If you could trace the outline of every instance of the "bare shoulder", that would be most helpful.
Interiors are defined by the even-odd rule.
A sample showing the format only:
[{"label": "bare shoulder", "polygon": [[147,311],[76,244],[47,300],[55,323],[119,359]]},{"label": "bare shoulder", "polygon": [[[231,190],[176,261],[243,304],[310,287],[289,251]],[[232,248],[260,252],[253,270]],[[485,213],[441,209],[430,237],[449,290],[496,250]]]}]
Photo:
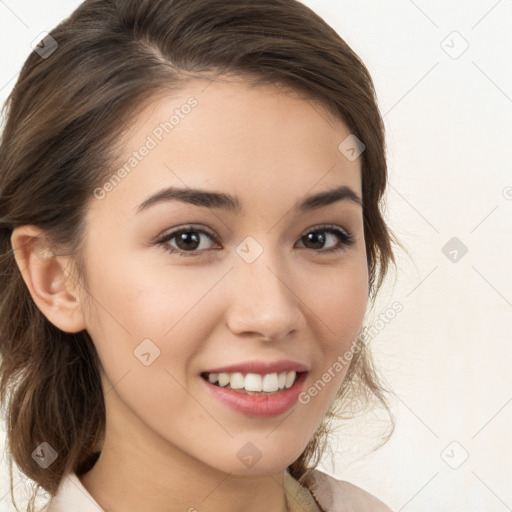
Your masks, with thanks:
[{"label": "bare shoulder", "polygon": [[328,511],[345,512],[394,512],[387,505],[372,494],[362,488],[355,485],[347,481],[337,479],[316,469],[311,476],[308,485],[313,492],[324,509]]}]

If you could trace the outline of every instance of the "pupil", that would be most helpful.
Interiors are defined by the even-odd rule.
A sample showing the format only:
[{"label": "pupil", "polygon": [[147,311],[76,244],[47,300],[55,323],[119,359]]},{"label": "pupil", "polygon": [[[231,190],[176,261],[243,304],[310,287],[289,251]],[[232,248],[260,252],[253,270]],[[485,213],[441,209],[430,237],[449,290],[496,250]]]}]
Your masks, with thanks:
[{"label": "pupil", "polygon": [[[199,238],[196,233],[195,235],[194,233],[189,231],[190,232],[185,232],[181,234],[178,238],[178,245],[179,247],[179,242],[184,242],[185,246],[179,248],[188,249],[193,249],[197,248],[198,245],[199,247]],[[190,246],[190,242],[192,242],[192,247]]]},{"label": "pupil", "polygon": [[315,246],[314,248],[322,248],[325,243],[325,235],[321,233],[317,233],[313,232],[306,235],[306,238],[310,241],[312,241]]}]

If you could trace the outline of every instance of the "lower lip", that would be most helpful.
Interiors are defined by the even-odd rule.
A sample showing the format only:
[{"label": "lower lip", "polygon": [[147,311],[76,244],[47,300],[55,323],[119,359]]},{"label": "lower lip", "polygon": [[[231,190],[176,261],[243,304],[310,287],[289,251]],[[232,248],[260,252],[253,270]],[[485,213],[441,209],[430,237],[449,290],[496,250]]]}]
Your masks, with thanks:
[{"label": "lower lip", "polygon": [[247,416],[263,418],[274,417],[284,413],[290,409],[297,401],[302,389],[307,373],[303,372],[298,377],[292,387],[271,395],[249,395],[226,389],[212,384],[201,377],[199,377],[204,383],[211,394],[232,409]]}]

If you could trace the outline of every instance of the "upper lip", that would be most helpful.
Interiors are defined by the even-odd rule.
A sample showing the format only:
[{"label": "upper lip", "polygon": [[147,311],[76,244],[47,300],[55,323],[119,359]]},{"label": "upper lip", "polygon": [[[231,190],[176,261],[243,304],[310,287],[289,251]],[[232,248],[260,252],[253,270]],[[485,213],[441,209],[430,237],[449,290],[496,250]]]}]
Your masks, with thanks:
[{"label": "upper lip", "polygon": [[239,372],[245,374],[249,373],[262,374],[279,373],[292,371],[301,372],[308,371],[308,367],[301,363],[290,360],[279,360],[277,361],[250,361],[238,363],[206,370],[205,373],[235,373]]}]

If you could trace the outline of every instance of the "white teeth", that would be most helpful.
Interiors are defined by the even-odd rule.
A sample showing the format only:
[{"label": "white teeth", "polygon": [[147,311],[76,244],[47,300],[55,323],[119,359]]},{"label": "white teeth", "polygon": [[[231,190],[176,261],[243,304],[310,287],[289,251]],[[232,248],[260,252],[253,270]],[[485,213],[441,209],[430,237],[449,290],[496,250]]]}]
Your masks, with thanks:
[{"label": "white teeth", "polygon": [[295,380],[296,374],[295,370],[291,372],[288,372],[286,377],[285,386],[286,388],[290,388],[293,384]]},{"label": "white teeth", "polygon": [[290,388],[294,383],[297,375],[294,370],[289,372],[274,373],[263,375],[249,373],[244,376],[241,372],[229,373],[212,373],[208,374],[208,381],[213,384],[218,382],[219,386],[224,387],[230,386],[230,389],[244,389],[251,392],[264,392],[273,393],[281,390]]},{"label": "white teeth", "polygon": [[252,391],[261,392],[262,390],[262,378],[259,374],[250,373],[246,375],[245,379],[244,388],[248,391]]},{"label": "white teeth", "polygon": [[274,392],[278,390],[279,389],[278,382],[278,374],[276,373],[272,373],[274,374],[269,374],[265,375],[262,381],[262,390],[266,392]]},{"label": "white teeth", "polygon": [[244,377],[242,373],[233,373],[231,376],[230,381],[230,385],[232,389],[240,389],[244,388]]},{"label": "white teeth", "polygon": [[228,383],[229,385],[230,379],[230,375],[227,373],[219,373],[218,380],[220,386],[227,386]]}]

